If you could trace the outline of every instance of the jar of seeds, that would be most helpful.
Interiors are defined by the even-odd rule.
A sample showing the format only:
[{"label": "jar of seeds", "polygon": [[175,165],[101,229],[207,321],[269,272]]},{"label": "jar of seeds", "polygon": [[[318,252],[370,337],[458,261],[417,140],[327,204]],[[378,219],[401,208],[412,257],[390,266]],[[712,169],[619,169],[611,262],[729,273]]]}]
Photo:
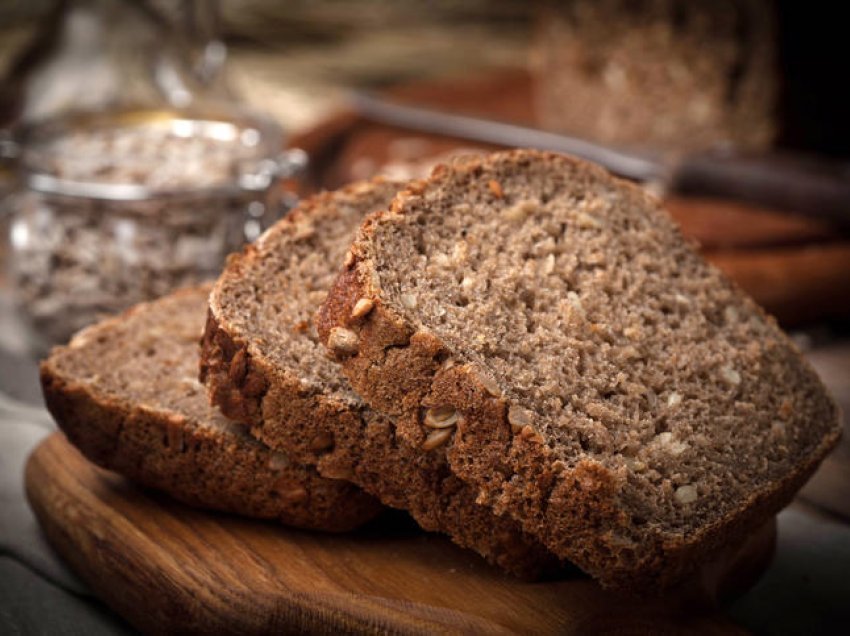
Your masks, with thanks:
[{"label": "jar of seeds", "polygon": [[281,129],[266,120],[251,116],[216,116],[160,111],[135,111],[50,122],[17,135],[15,147],[18,188],[4,199],[6,241],[6,281],[37,353],[68,339],[74,332],[104,315],[216,276],[228,254],[261,233],[287,206],[287,196],[280,186],[280,180],[295,175],[306,163],[303,151],[282,151]]}]

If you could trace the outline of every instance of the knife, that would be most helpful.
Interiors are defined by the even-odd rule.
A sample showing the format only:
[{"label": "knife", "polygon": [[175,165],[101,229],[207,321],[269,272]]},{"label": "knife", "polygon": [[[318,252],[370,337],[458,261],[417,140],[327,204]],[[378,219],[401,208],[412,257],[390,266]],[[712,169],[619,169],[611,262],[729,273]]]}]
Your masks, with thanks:
[{"label": "knife", "polygon": [[658,152],[617,148],[574,137],[535,128],[394,102],[364,91],[354,91],[351,96],[352,106],[362,118],[375,122],[421,132],[508,147],[524,147],[570,154],[600,164],[616,175],[642,182],[660,183],[666,192],[733,199],[828,221],[845,229],[850,229],[850,163],[836,162],[788,153],[746,155],[723,151],[684,155],[664,154]]}]

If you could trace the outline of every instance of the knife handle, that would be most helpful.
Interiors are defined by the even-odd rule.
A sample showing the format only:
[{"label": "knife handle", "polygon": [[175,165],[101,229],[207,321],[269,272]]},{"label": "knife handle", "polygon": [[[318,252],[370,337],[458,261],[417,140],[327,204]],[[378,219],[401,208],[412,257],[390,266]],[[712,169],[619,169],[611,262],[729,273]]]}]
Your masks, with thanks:
[{"label": "knife handle", "polygon": [[735,199],[827,221],[846,230],[850,229],[850,163],[827,163],[808,157],[792,156],[778,153],[766,156],[750,157],[743,155],[704,154],[686,157],[674,168],[670,187],[673,192],[685,195],[699,195]]}]

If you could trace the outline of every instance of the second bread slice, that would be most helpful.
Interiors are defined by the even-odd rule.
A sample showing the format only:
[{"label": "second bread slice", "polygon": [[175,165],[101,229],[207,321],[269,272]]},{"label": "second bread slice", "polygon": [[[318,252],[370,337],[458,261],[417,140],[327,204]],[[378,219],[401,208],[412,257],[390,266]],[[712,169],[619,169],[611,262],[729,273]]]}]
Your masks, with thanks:
[{"label": "second bread slice", "polygon": [[231,258],[211,294],[209,316],[203,343],[202,370],[212,398],[229,417],[250,424],[254,435],[273,448],[284,450],[298,461],[317,465],[321,475],[350,480],[388,505],[408,510],[423,528],[448,534],[457,544],[474,549],[490,561],[520,576],[532,577],[556,565],[557,560],[510,519],[494,515],[490,509],[475,503],[476,493],[453,475],[439,454],[424,455],[400,441],[393,421],[368,409],[348,385],[336,365],[325,356],[313,325],[313,315],[323,300],[364,215],[386,207],[400,186],[376,180],[312,198],[241,253]]}]

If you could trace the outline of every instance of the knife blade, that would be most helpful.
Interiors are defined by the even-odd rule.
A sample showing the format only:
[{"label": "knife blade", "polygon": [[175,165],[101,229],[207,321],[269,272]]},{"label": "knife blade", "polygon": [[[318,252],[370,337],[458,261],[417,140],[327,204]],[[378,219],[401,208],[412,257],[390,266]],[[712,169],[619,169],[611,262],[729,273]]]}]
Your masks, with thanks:
[{"label": "knife blade", "polygon": [[365,91],[354,91],[351,96],[351,104],[360,117],[374,122],[426,133],[454,137],[465,140],[509,147],[524,147],[570,154],[600,164],[616,175],[638,181],[660,183],[667,192],[735,199],[828,221],[850,230],[850,163],[831,162],[792,154],[740,155],[727,152],[713,152],[679,156],[650,151],[618,148],[571,136],[521,125],[437,110],[432,108],[394,102]]}]

